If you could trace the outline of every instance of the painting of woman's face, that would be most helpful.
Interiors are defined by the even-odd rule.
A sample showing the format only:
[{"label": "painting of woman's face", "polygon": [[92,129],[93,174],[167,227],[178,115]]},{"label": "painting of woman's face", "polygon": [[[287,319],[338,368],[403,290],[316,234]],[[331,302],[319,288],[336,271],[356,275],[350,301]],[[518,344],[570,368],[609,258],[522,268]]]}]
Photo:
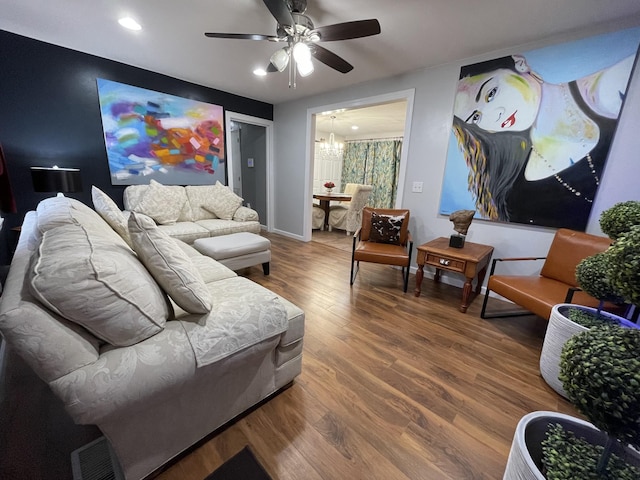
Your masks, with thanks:
[{"label": "painting of woman's face", "polygon": [[540,83],[528,73],[519,74],[509,69],[499,69],[491,72],[463,78],[459,81],[454,106],[454,114],[466,123],[475,124],[480,128],[490,132],[513,131],[522,131],[531,127],[536,119],[540,105],[541,91]]}]

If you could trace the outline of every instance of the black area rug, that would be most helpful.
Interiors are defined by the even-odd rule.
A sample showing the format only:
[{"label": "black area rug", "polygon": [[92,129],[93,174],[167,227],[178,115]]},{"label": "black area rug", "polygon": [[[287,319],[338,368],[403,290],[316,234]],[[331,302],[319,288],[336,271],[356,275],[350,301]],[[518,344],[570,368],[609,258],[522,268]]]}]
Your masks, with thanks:
[{"label": "black area rug", "polygon": [[227,461],[212,473],[204,479],[206,480],[272,480],[264,469],[248,446],[245,446],[242,450]]}]

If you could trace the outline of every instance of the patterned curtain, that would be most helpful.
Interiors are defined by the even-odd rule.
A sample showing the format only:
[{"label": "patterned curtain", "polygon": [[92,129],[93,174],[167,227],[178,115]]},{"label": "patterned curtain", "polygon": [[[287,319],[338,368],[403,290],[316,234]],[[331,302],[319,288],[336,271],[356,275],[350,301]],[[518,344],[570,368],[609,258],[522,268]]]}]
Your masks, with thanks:
[{"label": "patterned curtain", "polygon": [[369,184],[374,187],[368,201],[368,205],[377,208],[394,208],[395,205],[402,145],[402,139],[386,140],[346,141],[343,157],[342,184],[351,183]]}]

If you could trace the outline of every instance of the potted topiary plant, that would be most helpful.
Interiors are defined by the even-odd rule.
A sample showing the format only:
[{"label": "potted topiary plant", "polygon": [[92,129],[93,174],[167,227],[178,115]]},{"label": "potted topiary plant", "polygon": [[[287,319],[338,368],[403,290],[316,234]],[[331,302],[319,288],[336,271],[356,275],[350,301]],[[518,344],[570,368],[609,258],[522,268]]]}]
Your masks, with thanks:
[{"label": "potted topiary plant", "polygon": [[623,234],[629,231],[635,225],[640,225],[640,201],[628,201],[615,204],[614,206],[602,212],[599,221],[601,230],[610,238],[615,241]]},{"label": "potted topiary plant", "polygon": [[582,479],[637,480],[640,476],[640,453],[628,446],[640,447],[640,330],[613,326],[600,326],[576,335],[566,342],[561,359],[561,375],[565,389],[576,408],[588,418],[591,423],[558,412],[534,412],[523,417],[517,426],[503,479],[546,479],[565,480]]},{"label": "potted topiary plant", "polygon": [[[601,228],[613,241],[613,246],[606,251],[586,258],[579,263],[576,269],[576,279],[580,288],[593,297],[599,300],[599,306],[595,308],[566,303],[555,305],[552,309],[544,339],[540,359],[540,369],[542,377],[557,392],[566,398],[567,396],[558,377],[559,371],[560,354],[565,343],[572,336],[599,325],[616,324],[631,328],[638,328],[637,325],[620,316],[603,311],[604,302],[620,304],[625,302],[631,305],[638,303],[638,299],[634,300],[634,293],[627,288],[624,293],[620,291],[621,280],[619,274],[622,268],[620,264],[626,260],[621,258],[613,262],[613,256],[618,240],[634,227],[634,222],[640,223],[640,201],[629,201],[617,204],[602,213],[600,220]],[[625,249],[630,249],[635,240],[636,249],[640,249],[640,238],[634,238],[624,241]],[[626,268],[640,272],[639,263]],[[640,296],[640,287],[636,285],[636,295]],[[620,258],[634,254],[632,253],[620,254]],[[628,275],[633,277],[633,272]]]}]

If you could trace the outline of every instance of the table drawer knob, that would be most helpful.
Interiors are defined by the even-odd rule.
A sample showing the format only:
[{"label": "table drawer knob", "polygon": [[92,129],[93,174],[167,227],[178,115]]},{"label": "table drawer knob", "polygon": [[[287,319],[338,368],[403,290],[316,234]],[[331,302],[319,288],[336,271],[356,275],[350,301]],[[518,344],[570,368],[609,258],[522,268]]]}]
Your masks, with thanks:
[{"label": "table drawer knob", "polygon": [[438,262],[442,265],[447,266],[450,264],[450,260],[440,259],[440,262]]}]

